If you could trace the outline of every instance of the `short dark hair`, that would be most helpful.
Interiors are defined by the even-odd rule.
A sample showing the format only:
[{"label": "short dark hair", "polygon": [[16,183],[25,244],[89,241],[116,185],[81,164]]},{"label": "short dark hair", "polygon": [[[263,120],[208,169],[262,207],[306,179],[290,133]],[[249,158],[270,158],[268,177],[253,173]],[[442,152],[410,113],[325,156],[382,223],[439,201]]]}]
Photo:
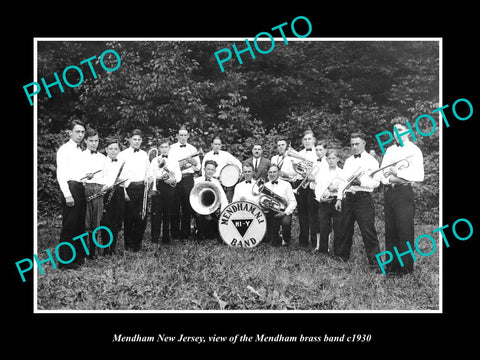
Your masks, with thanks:
[{"label": "short dark hair", "polygon": [[367,140],[366,137],[365,133],[364,133],[360,131],[355,131],[357,132],[352,132],[350,136],[351,140],[353,138],[359,138],[365,141]]},{"label": "short dark hair", "polygon": [[205,160],[204,167],[204,168],[208,165],[210,164],[215,166],[215,169],[218,165],[217,162],[213,160],[207,160],[206,162]]},{"label": "short dark hair", "polygon": [[130,135],[130,138],[136,135],[141,136],[139,137],[143,138],[143,132],[139,129],[136,129],[132,130],[132,131]]},{"label": "short dark hair", "polygon": [[272,167],[276,167],[278,172],[280,169],[278,165],[276,164],[271,164],[268,168],[268,172]]},{"label": "short dark hair", "polygon": [[115,137],[110,137],[105,140],[105,147],[107,147],[112,144],[116,143],[120,146],[118,147],[121,148],[121,145],[119,140]]},{"label": "short dark hair", "polygon": [[242,169],[245,167],[249,167],[253,169],[253,165],[251,163],[243,162],[242,165]]},{"label": "short dark hair", "polygon": [[68,130],[73,130],[73,129],[75,126],[79,125],[85,128],[85,126],[83,122],[77,119],[73,119],[75,120],[70,121]]},{"label": "short dark hair", "polygon": [[85,139],[88,139],[88,137],[92,137],[98,135],[98,133],[95,129],[91,128],[87,128],[85,134]]}]

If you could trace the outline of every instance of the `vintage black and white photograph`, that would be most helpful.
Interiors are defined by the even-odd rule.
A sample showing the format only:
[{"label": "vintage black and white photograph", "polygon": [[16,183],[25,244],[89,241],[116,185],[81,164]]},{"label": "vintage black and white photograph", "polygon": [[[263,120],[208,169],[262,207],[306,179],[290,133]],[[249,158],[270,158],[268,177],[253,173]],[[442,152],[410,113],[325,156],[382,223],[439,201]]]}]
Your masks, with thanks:
[{"label": "vintage black and white photograph", "polygon": [[[35,38],[35,79],[25,90],[26,107],[31,100],[35,113],[35,247],[40,265],[33,263],[35,286],[35,312],[270,312],[274,313],[371,312],[438,312],[442,310],[441,245],[434,230],[440,227],[441,195],[441,122],[437,109],[443,106],[441,88],[442,42],[440,38],[306,38],[290,37],[228,38]],[[457,104],[459,117],[468,114],[468,103]]]}]

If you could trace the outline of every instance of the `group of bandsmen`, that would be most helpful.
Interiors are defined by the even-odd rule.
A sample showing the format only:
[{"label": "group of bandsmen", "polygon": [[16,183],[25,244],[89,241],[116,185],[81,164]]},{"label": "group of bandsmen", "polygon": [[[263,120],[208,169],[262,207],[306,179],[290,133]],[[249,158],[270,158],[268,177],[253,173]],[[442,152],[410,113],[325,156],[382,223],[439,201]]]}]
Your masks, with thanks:
[{"label": "group of bandsmen", "polygon": [[[70,140],[59,148],[57,155],[57,177],[62,193],[63,218],[60,242],[70,242],[78,250],[75,262],[60,265],[65,268],[75,268],[83,264],[81,244],[71,239],[88,231],[90,256],[95,258],[95,247],[91,238],[93,229],[101,225],[108,227],[113,235],[113,241],[104,251],[105,255],[115,253],[118,233],[124,227],[124,248],[135,252],[141,248],[148,217],[145,201],[145,186],[153,190],[150,195],[151,242],[168,244],[172,239],[219,238],[217,224],[219,212],[232,201],[249,201],[258,204],[259,194],[252,191],[254,184],[261,178],[265,187],[285,201],[285,207],[277,211],[266,209],[267,233],[262,242],[277,246],[287,246],[291,244],[292,213],[297,210],[299,226],[298,242],[301,248],[313,248],[320,253],[329,254],[329,240],[333,238],[333,256],[346,261],[350,258],[355,221],[359,226],[369,264],[377,264],[375,255],[381,251],[375,225],[375,211],[371,193],[382,183],[384,187],[385,213],[385,249],[392,251],[395,245],[399,252],[407,251],[406,242],[413,240],[415,207],[412,183],[423,181],[424,173],[422,151],[405,136],[401,138],[403,146],[397,143],[388,148],[380,165],[376,158],[365,151],[366,137],[362,132],[352,132],[350,140],[352,155],[345,159],[343,169],[338,166],[340,159],[338,150],[317,139],[312,131],[306,130],[302,138],[303,150],[292,152],[287,139],[278,138],[276,144],[277,154],[269,159],[262,156],[262,144],[257,143],[252,146],[252,156],[242,162],[222,148],[222,140],[216,136],[212,143],[212,150],[204,154],[202,160],[196,147],[189,143],[189,131],[184,127],[179,128],[176,143],[162,142],[158,148],[158,156],[150,160],[147,152],[141,149],[143,135],[140,130],[133,130],[129,136],[129,147],[123,150],[119,139],[102,139],[106,156],[98,151],[100,139],[96,131],[75,120],[69,126]],[[190,203],[190,194],[195,185],[207,181],[216,186],[220,195],[219,211],[204,216],[194,212]],[[222,169],[226,164],[233,164],[241,169],[241,177],[235,186],[226,187],[218,180]],[[406,256],[402,267],[396,259],[389,264],[388,272],[398,274],[411,272],[414,268],[412,259]],[[406,126],[395,124],[399,134],[406,133]],[[110,242],[110,235],[101,233],[103,244]],[[303,164],[309,165],[302,174],[298,169]],[[59,254],[63,258],[70,258],[72,254]],[[82,140],[87,145],[84,151],[81,146]],[[373,172],[385,167],[383,171]]]}]

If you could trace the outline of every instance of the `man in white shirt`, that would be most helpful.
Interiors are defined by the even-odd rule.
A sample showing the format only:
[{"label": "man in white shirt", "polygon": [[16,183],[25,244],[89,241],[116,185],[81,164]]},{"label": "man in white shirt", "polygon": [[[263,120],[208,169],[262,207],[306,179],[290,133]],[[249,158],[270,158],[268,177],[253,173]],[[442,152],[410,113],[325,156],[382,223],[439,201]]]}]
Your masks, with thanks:
[{"label": "man in white shirt", "polygon": [[242,166],[242,171],[244,180],[236,185],[235,188],[232,200],[232,202],[239,201],[249,201],[257,205],[258,205],[258,199],[259,195],[254,195],[252,191],[255,180],[253,180],[254,171],[253,170],[252,165],[248,163],[244,163]]},{"label": "man in white shirt", "polygon": [[177,136],[178,141],[170,146],[169,156],[177,160],[181,160],[180,167],[182,174],[182,180],[176,184],[176,192],[174,206],[174,213],[171,228],[172,238],[187,239],[191,236],[191,229],[192,209],[189,200],[189,195],[194,185],[194,173],[200,171],[201,164],[199,156],[192,156],[198,153],[196,147],[188,143],[189,135],[188,131],[183,125],[179,130]]},{"label": "man in white shirt", "polygon": [[[59,243],[66,242],[70,243],[74,246],[76,253],[75,259],[68,264],[59,263],[58,268],[77,268],[84,263],[85,251],[80,241],[73,241],[73,238],[78,236],[84,233],[86,208],[85,190],[81,180],[86,174],[82,174],[82,170],[78,165],[81,160],[82,151],[80,146],[85,134],[85,128],[82,122],[75,120],[71,122],[68,132],[70,139],[58,149],[56,156],[57,172],[57,178],[62,194],[62,226]],[[67,261],[72,258],[72,251],[65,246],[59,248],[59,256],[62,260]]]},{"label": "man in white shirt", "polygon": [[280,226],[282,229],[283,244],[288,246],[291,242],[291,232],[292,214],[297,204],[293,190],[289,182],[279,179],[279,169],[277,165],[273,164],[269,166],[268,177],[269,181],[265,183],[265,187],[282,198],[287,202],[286,208],[282,211],[278,212],[270,210],[266,213],[267,225],[267,242],[270,242],[272,246],[280,246],[282,243],[279,234]]},{"label": "man in white shirt", "polygon": [[[242,168],[242,165],[240,161],[230,153],[221,149],[222,143],[221,139],[218,136],[213,139],[212,146],[212,150],[206,153],[202,161],[202,175],[204,175],[204,165],[206,161],[213,160],[217,163],[217,167],[214,175],[213,176],[214,178],[219,179],[221,171],[225,166],[231,164],[237,166],[240,172]],[[231,201],[233,196],[234,187],[228,187],[224,186],[223,188],[228,200]]]},{"label": "man in white shirt", "polygon": [[[385,250],[394,253],[393,249],[395,246],[400,254],[408,251],[407,242],[413,243],[414,239],[414,219],[415,213],[414,194],[411,183],[424,181],[424,168],[422,151],[414,144],[410,140],[407,134],[402,135],[402,140],[403,146],[399,146],[399,140],[397,136],[397,132],[393,132],[396,144],[391,146],[387,149],[381,165],[382,168],[397,161],[404,159],[408,157],[408,162],[401,162],[378,173],[380,179],[384,185],[385,240]],[[405,256],[401,258],[405,266],[401,266],[397,257],[386,265],[386,273],[401,275],[412,272],[414,268],[414,262],[411,256]],[[405,125],[399,124],[393,125],[398,131],[398,133],[406,133],[408,129]],[[397,119],[405,124],[407,119]]]},{"label": "man in white shirt", "polygon": [[[105,156],[97,151],[99,143],[99,137],[97,132],[91,128],[86,129],[85,141],[87,148],[83,151],[80,165],[84,173],[93,174],[92,177],[84,181],[86,198],[98,193],[106,188],[103,171],[105,160]],[[85,229],[88,233],[89,259],[95,259],[96,247],[92,237],[92,233],[100,224],[103,214],[103,196],[99,196],[86,202],[86,206]]]},{"label": "man in white shirt", "polygon": [[274,164],[278,166],[279,170],[279,178],[283,180],[289,181],[291,185],[294,183],[298,174],[295,171],[293,167],[293,158],[286,154],[287,150],[288,144],[287,140],[283,138],[279,138],[277,141],[277,153],[279,154],[273,156],[270,161],[272,165]]},{"label": "man in white shirt", "polygon": [[143,134],[138,128],[132,131],[129,140],[130,146],[121,152],[118,156],[119,161],[126,161],[121,175],[128,180],[125,182],[126,190],[126,200],[124,216],[124,227],[125,249],[136,252],[140,250],[146,225],[146,217],[142,220],[142,210],[144,189],[148,168],[150,163],[146,152],[140,149],[142,141]]},{"label": "man in white shirt", "polygon": [[113,239],[112,241],[109,234],[105,230],[101,229],[102,244],[105,245],[111,242],[111,244],[103,250],[105,255],[111,255],[115,253],[118,236],[118,232],[121,230],[124,215],[125,201],[125,191],[124,183],[115,187],[114,184],[122,181],[123,163],[118,160],[118,156],[120,152],[120,143],[116,138],[106,139],[106,146],[105,150],[107,154],[104,164],[103,172],[105,185],[111,188],[103,197],[103,216],[100,224],[110,229]]},{"label": "man in white shirt", "polygon": [[[378,161],[365,151],[366,139],[366,135],[360,132],[351,133],[350,144],[353,155],[346,159],[341,176],[344,182],[339,185],[337,200],[335,205],[335,209],[342,212],[339,223],[339,232],[334,243],[334,253],[346,262],[349,259],[354,231],[354,224],[356,220],[361,232],[369,264],[373,266],[377,263],[375,255],[379,252],[379,244],[374,221],[375,215],[374,203],[371,194],[375,188],[379,186],[379,181],[368,176],[369,172],[373,171],[379,168]],[[355,178],[350,187],[347,186],[348,180]],[[357,177],[354,175],[364,172],[362,176]]]},{"label": "man in white shirt", "polygon": [[194,212],[197,229],[197,233],[196,235],[199,240],[210,239],[216,239],[221,242],[218,231],[218,221],[220,212],[228,205],[228,201],[222,186],[220,182],[213,176],[218,166],[214,160],[207,160],[204,164],[204,175],[195,178],[195,185],[205,181],[210,182],[217,187],[220,194],[220,206],[218,210],[211,214],[207,215],[202,215]]},{"label": "man in white shirt", "polygon": [[[309,248],[310,243],[313,245],[316,241],[318,208],[314,202],[314,192],[308,184],[304,187],[299,187],[304,178],[301,174],[297,174],[296,180],[292,188],[298,188],[295,195],[297,202],[297,208],[299,223],[299,245],[305,248]],[[309,161],[316,167],[317,162],[317,156],[314,145],[316,140],[312,131],[307,129],[304,133],[302,141],[304,148],[298,153],[304,158]]]},{"label": "man in white shirt", "polygon": [[338,221],[340,213],[335,209],[336,195],[336,191],[341,180],[340,177],[342,169],[337,166],[339,160],[337,151],[334,149],[328,149],[326,153],[327,167],[322,166],[316,175],[315,186],[315,196],[317,204],[318,214],[317,241],[317,245],[316,249],[322,253],[328,254],[329,246],[329,236],[333,227],[334,240],[338,230]]},{"label": "man in white shirt", "polygon": [[156,186],[157,192],[152,196],[151,209],[151,241],[157,244],[160,236],[160,230],[162,227],[162,243],[166,244],[170,243],[171,239],[170,231],[173,218],[173,213],[175,197],[175,190],[176,184],[182,180],[182,175],[179,163],[175,158],[169,156],[170,146],[168,142],[162,142],[159,147],[160,155],[152,159],[150,167],[150,175],[152,181],[156,181]]}]

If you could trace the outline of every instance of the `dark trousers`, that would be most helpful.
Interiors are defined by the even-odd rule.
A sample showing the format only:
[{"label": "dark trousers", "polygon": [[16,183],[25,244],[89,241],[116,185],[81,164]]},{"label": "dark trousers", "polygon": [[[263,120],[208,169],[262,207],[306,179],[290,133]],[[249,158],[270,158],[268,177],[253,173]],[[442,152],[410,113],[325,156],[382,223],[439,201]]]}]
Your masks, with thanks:
[{"label": "dark trousers", "polygon": [[183,175],[181,182],[177,183],[175,196],[173,222],[172,220],[171,228],[172,236],[178,238],[188,238],[191,234],[191,220],[193,211],[190,204],[189,196],[194,184],[193,174]]},{"label": "dark trousers", "polygon": [[366,252],[369,264],[375,264],[376,260],[375,256],[379,251],[379,244],[374,222],[375,214],[373,200],[369,192],[360,191],[354,194],[348,192],[342,202],[342,214],[340,218],[338,236],[335,240],[334,245],[334,253],[345,261],[349,259],[352,245],[352,240],[354,232],[354,224],[356,220],[360,229]]},{"label": "dark trousers", "polygon": [[[96,250],[96,246],[93,240],[92,233],[96,228],[100,225],[103,214],[103,197],[101,196],[90,200],[86,202],[85,230],[88,234],[88,245],[90,254],[88,257],[92,260],[95,256]],[[102,189],[103,185],[94,183],[85,183],[85,196],[86,198],[97,193]]]},{"label": "dark trousers", "polygon": [[[316,241],[316,230],[314,226],[318,211],[313,208],[313,201],[314,195],[312,190],[308,188],[306,189],[301,187],[295,196],[297,203],[297,208],[299,223],[299,227],[300,231],[299,236],[299,244],[306,247],[309,246],[309,238],[313,245]],[[294,185],[294,188],[298,187],[301,181],[297,180]]]},{"label": "dark trousers", "polygon": [[[84,259],[86,254],[80,239],[73,241],[73,238],[85,233],[86,200],[84,187],[81,182],[72,181],[68,181],[68,186],[74,200],[74,206],[70,207],[66,205],[65,197],[61,194],[62,202],[62,226],[59,243],[66,242],[70,243],[74,246],[76,253],[75,259],[69,264],[59,264],[59,268],[67,268],[75,264],[84,264]],[[59,250],[59,256],[62,260],[67,261],[72,258],[72,250],[67,246],[62,246]]]},{"label": "dark trousers", "polygon": [[319,251],[328,252],[328,247],[329,235],[333,228],[334,237],[334,241],[337,241],[337,239],[339,220],[341,214],[335,210],[335,200],[331,202],[324,202],[318,203],[318,227],[320,235],[319,244]]},{"label": "dark trousers", "polygon": [[287,215],[280,217],[275,217],[276,213],[271,211],[266,213],[267,227],[267,242],[270,242],[272,246],[281,246],[281,239],[279,234],[280,226],[282,229],[282,238],[287,244],[291,244],[291,229],[292,215]]},{"label": "dark trousers", "polygon": [[386,265],[386,271],[392,273],[407,273],[413,271],[414,265],[413,258],[408,254],[401,257],[404,267],[401,267],[393,248],[395,246],[400,254],[409,250],[406,244],[407,240],[412,246],[414,242],[414,218],[415,214],[414,195],[411,185],[397,187],[386,187],[384,193],[385,232],[385,248],[393,254],[393,261]]},{"label": "dark trousers", "polygon": [[124,220],[124,227],[125,249],[136,251],[140,250],[146,225],[146,217],[142,220],[141,214],[142,212],[143,195],[144,191],[144,184],[143,183],[131,183],[127,188],[127,193],[131,201],[126,201],[125,205]]},{"label": "dark trousers", "polygon": [[[111,231],[113,236],[113,241],[108,247],[104,249],[104,253],[109,255],[115,253],[118,235],[118,233],[121,229],[124,215],[125,200],[124,189],[123,187],[118,186],[112,190],[114,192],[109,203],[107,203],[110,192],[107,192],[104,196],[104,204],[103,215],[101,225],[108,227]],[[110,242],[110,236],[103,228],[100,232],[103,246]]]},{"label": "dark trousers", "polygon": [[207,239],[213,239],[220,240],[218,226],[219,212],[217,211],[210,215],[201,215],[194,213],[195,220],[197,228],[197,235],[198,239],[202,240]]},{"label": "dark trousers", "polygon": [[161,230],[162,228],[162,243],[170,243],[170,229],[173,218],[173,214],[175,195],[175,189],[163,181],[157,181],[157,187],[158,193],[152,196],[151,209],[151,230],[152,242],[157,243],[159,239]]}]

